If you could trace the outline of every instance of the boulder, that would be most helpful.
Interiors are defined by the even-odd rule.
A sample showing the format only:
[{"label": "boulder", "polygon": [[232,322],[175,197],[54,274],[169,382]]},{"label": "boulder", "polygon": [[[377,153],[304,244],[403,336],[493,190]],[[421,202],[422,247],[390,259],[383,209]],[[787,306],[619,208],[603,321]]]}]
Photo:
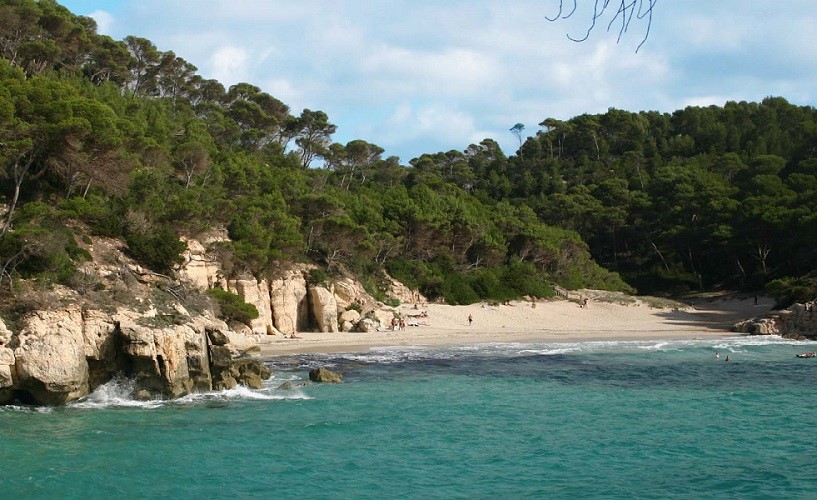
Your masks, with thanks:
[{"label": "boulder", "polygon": [[392,319],[398,315],[394,309],[383,308],[385,309],[376,309],[371,311],[366,315],[372,318],[379,323],[379,326],[384,329],[391,329],[391,325]]},{"label": "boulder", "polygon": [[342,376],[338,373],[334,372],[322,367],[310,370],[309,375],[310,380],[314,382],[325,383],[340,383],[342,380]]},{"label": "boulder", "polygon": [[353,309],[342,312],[338,320],[340,327],[341,332],[348,332],[353,331],[360,320],[361,317],[359,312]]},{"label": "boulder", "polygon": [[339,309],[345,309],[354,303],[360,304],[361,306],[372,301],[371,297],[365,289],[362,284],[350,278],[342,278],[334,283],[334,294]]},{"label": "boulder", "polygon": [[733,331],[757,335],[780,335],[786,338],[799,339],[817,339],[817,301],[801,304],[797,302],[787,309],[770,311],[764,317],[754,318],[736,323],[732,326]]},{"label": "boulder", "polygon": [[353,309],[342,312],[338,320],[340,322],[348,322],[353,324],[357,324],[361,317],[360,313]]},{"label": "boulder", "polygon": [[286,390],[288,391],[293,389],[291,382],[287,381],[277,387],[278,390]]},{"label": "boulder", "polygon": [[279,279],[271,280],[270,285],[270,296],[274,326],[284,335],[290,335],[298,331],[306,330],[309,323],[306,280],[300,270],[292,270]]},{"label": "boulder", "polygon": [[310,297],[310,301],[314,317],[320,332],[338,332],[338,310],[334,295],[331,290],[321,286],[313,286],[309,289]]},{"label": "boulder", "polygon": [[364,318],[358,322],[357,327],[358,331],[363,332],[372,332],[377,331],[380,326],[379,322],[369,318]]},{"label": "boulder", "polygon": [[257,359],[247,358],[236,360],[233,369],[234,373],[237,372],[236,380],[240,384],[253,389],[259,389],[263,388],[263,380],[268,380],[271,376],[271,371],[263,362]]},{"label": "boulder", "polygon": [[64,310],[50,311],[39,311],[26,318],[25,325],[18,335],[19,345],[14,351],[15,369],[17,380],[15,388],[28,394],[34,404],[59,405],[86,395],[90,392],[88,366],[85,357],[85,349],[82,328],[82,313],[78,307],[70,307]]}]

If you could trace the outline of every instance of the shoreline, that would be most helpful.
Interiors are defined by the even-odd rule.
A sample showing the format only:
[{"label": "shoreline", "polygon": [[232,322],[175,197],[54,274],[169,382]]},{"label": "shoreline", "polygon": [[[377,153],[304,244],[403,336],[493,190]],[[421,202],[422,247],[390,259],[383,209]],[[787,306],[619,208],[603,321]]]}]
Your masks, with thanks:
[{"label": "shoreline", "polygon": [[[627,304],[592,300],[586,308],[565,300],[550,300],[535,302],[517,301],[502,305],[475,304],[464,306],[429,304],[417,309],[409,305],[398,307],[400,313],[408,316],[422,312],[421,325],[394,331],[325,333],[321,332],[298,332],[296,340],[272,335],[259,340],[260,358],[267,360],[288,356],[307,354],[366,353],[373,348],[414,346],[459,346],[498,343],[567,343],[605,341],[676,340],[722,338],[742,335],[729,330],[735,322],[766,313],[774,304],[767,298],[755,305],[753,300],[729,298],[704,303],[695,308],[655,308],[637,299]],[[468,317],[474,318],[469,327]],[[409,324],[418,324],[410,319]]]}]

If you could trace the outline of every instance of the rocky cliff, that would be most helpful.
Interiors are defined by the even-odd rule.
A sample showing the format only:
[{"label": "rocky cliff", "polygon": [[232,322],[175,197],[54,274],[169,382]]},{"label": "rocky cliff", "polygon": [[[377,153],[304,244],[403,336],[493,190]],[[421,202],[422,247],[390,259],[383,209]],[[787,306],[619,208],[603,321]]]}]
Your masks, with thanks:
[{"label": "rocky cliff", "polygon": [[14,335],[0,320],[0,405],[16,400],[28,403],[46,405],[65,404],[87,395],[98,386],[121,374],[135,382],[135,397],[142,399],[173,398],[194,392],[233,387],[239,383],[260,389],[260,380],[270,376],[269,370],[258,360],[250,357],[246,344],[217,319],[203,316],[192,318],[184,324],[159,327],[144,324],[144,319],[121,313],[111,315],[98,311],[83,310],[76,305],[60,309],[35,312],[22,319],[22,328]]},{"label": "rocky cliff", "polygon": [[759,318],[755,318],[740,322],[733,326],[733,331],[758,335],[780,335],[787,338],[817,340],[817,300],[803,304],[797,303],[786,309],[772,311]]},{"label": "rocky cliff", "polygon": [[[120,375],[133,380],[136,398],[174,398],[193,392],[231,388],[238,384],[261,388],[261,381],[271,375],[264,364],[250,355],[258,350],[258,335],[288,335],[309,329],[331,332],[357,330],[366,331],[388,327],[398,311],[373,299],[358,282],[351,278],[336,279],[331,283],[308,283],[310,266],[298,265],[286,270],[273,280],[259,280],[252,277],[227,278],[208,246],[225,238],[217,233],[204,243],[189,239],[184,262],[171,276],[160,275],[141,267],[128,258],[121,241],[96,237],[84,247],[93,257],[81,271],[86,280],[80,288],[55,287],[46,291],[31,289],[36,300],[28,306],[29,312],[17,317],[11,330],[0,318],[0,405],[16,400],[34,404],[61,405],[86,396],[97,387]],[[216,318],[203,291],[216,286],[231,291],[256,307],[260,315],[248,325],[230,325]],[[424,300],[396,282],[391,284],[392,295]]]},{"label": "rocky cliff", "polygon": [[[225,276],[210,248],[225,239],[225,235],[213,234],[202,242],[187,239],[188,249],[183,255],[185,262],[178,271],[178,275],[201,290],[218,286],[238,295],[246,302],[255,306],[260,316],[252,321],[245,333],[263,335],[281,335],[288,336],[300,331],[314,330],[328,332],[359,330],[364,331],[380,328],[388,328],[393,317],[398,314],[397,310],[375,300],[359,282],[350,277],[337,278],[330,284],[308,282],[309,271],[315,266],[295,265],[279,273],[278,277],[269,280],[250,277],[233,278]],[[389,277],[387,294],[402,302],[426,302],[425,298]],[[358,311],[358,315],[348,314],[341,319],[342,315],[351,310]],[[235,329],[244,331],[243,325],[231,325]]]}]

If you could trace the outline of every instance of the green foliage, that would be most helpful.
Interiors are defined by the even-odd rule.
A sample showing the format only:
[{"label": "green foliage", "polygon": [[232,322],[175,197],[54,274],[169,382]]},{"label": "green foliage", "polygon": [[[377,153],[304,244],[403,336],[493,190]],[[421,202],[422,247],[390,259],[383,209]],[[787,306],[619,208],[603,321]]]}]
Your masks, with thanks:
[{"label": "green foliage", "polygon": [[779,309],[788,307],[796,302],[803,303],[817,300],[817,276],[814,272],[809,275],[800,277],[786,277],[773,280],[768,283],[765,288],[766,292],[776,300],[775,308]]},{"label": "green foliage", "polygon": [[162,226],[154,229],[143,229],[129,230],[124,237],[128,246],[128,250],[132,257],[149,268],[161,273],[168,273],[176,265],[182,262],[181,253],[186,249],[186,245],[170,227]]},{"label": "green foliage", "polygon": [[327,287],[329,286],[330,280],[328,273],[324,270],[319,268],[310,269],[307,277],[307,281],[309,284]]},{"label": "green foliage", "polygon": [[218,289],[211,289],[206,292],[214,298],[219,307],[220,317],[225,320],[233,320],[250,326],[250,321],[259,317],[259,313],[256,307],[243,301],[240,296],[224,290]]},{"label": "green foliage", "polygon": [[724,287],[760,288],[767,283],[783,301],[809,294],[807,278],[817,265],[813,242],[817,239],[817,110],[808,106],[795,106],[776,96],[758,103],[728,102],[724,106],[688,107],[673,113],[610,111],[563,120],[544,118],[539,132],[523,141],[521,123],[512,128],[521,141],[516,155],[508,156],[489,138],[462,150],[423,154],[403,167],[395,157],[383,158],[384,149],[361,139],[333,144],[336,127],[324,111],[306,109],[294,116],[286,104],[245,81],[229,87],[201,77],[184,59],[138,36],[119,41],[95,33],[93,23],[50,1],[24,1],[1,5],[7,36],[0,55],[0,200],[13,209],[0,223],[0,263],[18,276],[65,282],[82,256],[68,228],[81,220],[95,236],[124,237],[134,258],[161,273],[172,269],[184,247],[178,237],[225,226],[232,241],[223,246],[226,273],[263,275],[290,261],[309,260],[330,272],[356,272],[373,296],[386,300],[380,275],[382,269],[431,298],[456,303],[549,295],[551,282],[569,288],[589,287],[662,293]]}]

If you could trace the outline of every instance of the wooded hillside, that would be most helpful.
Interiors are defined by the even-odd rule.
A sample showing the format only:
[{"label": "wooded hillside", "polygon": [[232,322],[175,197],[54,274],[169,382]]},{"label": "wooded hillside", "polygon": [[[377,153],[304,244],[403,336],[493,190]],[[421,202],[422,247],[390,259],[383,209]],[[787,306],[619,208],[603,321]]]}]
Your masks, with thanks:
[{"label": "wooded hillside", "polygon": [[609,111],[601,115],[584,115],[565,121],[544,118],[541,130],[510,157],[490,138],[457,151],[422,155],[403,166],[397,157],[383,158],[384,149],[362,139],[339,145],[331,139],[337,127],[324,112],[306,109],[294,114],[287,105],[248,82],[229,87],[201,77],[188,61],[137,36],[118,41],[97,33],[93,19],[75,16],[52,0],[1,0],[0,5],[0,204],[0,290],[12,297],[23,279],[77,286],[76,265],[87,257],[81,243],[88,234],[122,238],[133,256],[158,272],[171,273],[185,244],[178,238],[225,226],[232,241],[221,247],[222,268],[233,275],[272,276],[289,262],[312,261],[329,273],[354,272],[376,293],[383,269],[427,296],[458,303],[552,293],[551,284],[657,293],[722,288],[756,290],[766,287],[784,301],[816,294],[817,120],[814,108],[793,106],[780,97],[758,103],[727,103],[724,107],[690,108],[673,113]]}]

